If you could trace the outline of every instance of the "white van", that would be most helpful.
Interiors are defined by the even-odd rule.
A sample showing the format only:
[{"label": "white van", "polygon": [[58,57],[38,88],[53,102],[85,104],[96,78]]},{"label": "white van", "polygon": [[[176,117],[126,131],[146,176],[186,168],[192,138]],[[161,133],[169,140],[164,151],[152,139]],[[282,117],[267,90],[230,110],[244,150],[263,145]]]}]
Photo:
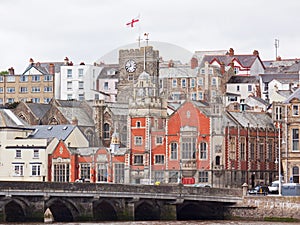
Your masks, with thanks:
[{"label": "white van", "polygon": [[279,180],[276,180],[275,182],[274,180],[270,186],[268,186],[269,190],[269,193],[274,194],[278,194],[279,192]]}]

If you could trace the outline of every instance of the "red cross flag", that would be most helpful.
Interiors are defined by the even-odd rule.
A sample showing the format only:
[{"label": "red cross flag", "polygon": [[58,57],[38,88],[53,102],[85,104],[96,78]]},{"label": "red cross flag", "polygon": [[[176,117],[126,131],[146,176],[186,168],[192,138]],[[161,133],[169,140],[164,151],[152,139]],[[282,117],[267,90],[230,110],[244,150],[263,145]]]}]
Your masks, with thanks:
[{"label": "red cross flag", "polygon": [[139,18],[134,18],[136,19],[133,19],[129,22],[125,24],[130,27],[134,27],[135,23],[139,22]]}]

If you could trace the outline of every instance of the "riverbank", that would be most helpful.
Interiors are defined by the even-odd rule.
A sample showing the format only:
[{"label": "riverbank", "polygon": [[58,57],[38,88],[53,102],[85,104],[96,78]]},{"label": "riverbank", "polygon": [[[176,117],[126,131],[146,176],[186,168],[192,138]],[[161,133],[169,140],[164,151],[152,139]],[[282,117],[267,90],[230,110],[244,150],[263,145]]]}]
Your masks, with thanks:
[{"label": "riverbank", "polygon": [[226,215],[226,218],[242,220],[255,220],[259,221],[282,222],[300,222],[300,196],[245,196],[242,201],[233,206],[228,208],[228,215]]}]

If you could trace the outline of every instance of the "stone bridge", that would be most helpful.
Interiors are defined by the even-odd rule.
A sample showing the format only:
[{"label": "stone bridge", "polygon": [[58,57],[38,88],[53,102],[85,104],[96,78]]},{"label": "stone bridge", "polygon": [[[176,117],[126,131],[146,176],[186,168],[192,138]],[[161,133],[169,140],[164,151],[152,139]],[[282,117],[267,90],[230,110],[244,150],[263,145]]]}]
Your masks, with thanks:
[{"label": "stone bridge", "polygon": [[189,187],[181,185],[132,185],[100,183],[65,183],[43,182],[10,182],[2,181],[0,184],[0,222],[40,222],[45,220],[44,216],[46,211],[50,213],[54,221],[58,222],[93,221],[116,221],[124,220],[128,221],[137,220],[170,220],[203,219],[223,219],[227,212],[228,207],[242,201],[242,189],[225,189],[193,187]]}]

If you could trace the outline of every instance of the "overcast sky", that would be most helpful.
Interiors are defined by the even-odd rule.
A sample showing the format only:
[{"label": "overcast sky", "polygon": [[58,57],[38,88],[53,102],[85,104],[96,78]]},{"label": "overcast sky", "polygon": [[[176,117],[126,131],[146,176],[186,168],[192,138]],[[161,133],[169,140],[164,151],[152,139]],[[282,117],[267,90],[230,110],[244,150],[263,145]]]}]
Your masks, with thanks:
[{"label": "overcast sky", "polygon": [[[236,54],[251,54],[254,50],[258,50],[262,60],[275,59],[275,39],[279,39],[278,55],[284,58],[300,58],[300,0],[181,0],[47,0],[0,0],[0,72],[14,66],[16,74],[23,73],[31,57],[36,62],[62,61],[66,56],[76,64],[83,61],[87,64],[91,64],[115,48],[135,42],[139,35],[147,32],[151,41],[167,42],[184,48],[192,52],[203,50],[226,50],[232,47]],[[133,29],[126,27],[126,23],[140,14],[139,26]]]}]

